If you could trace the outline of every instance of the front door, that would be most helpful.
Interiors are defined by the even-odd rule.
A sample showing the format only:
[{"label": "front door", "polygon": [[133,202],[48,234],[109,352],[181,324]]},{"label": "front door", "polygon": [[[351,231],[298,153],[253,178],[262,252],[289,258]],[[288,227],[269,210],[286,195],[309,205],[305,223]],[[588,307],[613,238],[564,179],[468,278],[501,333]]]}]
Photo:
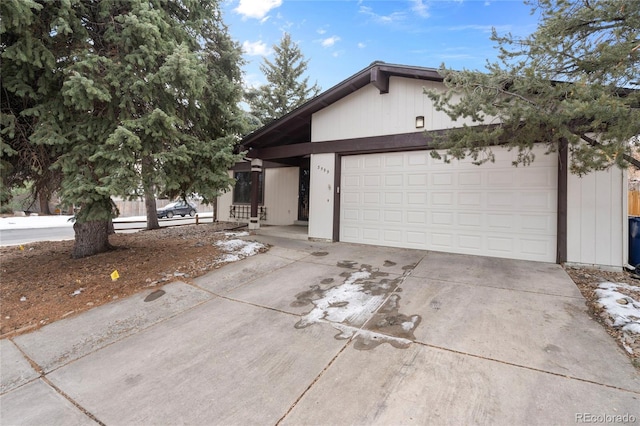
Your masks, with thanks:
[{"label": "front door", "polygon": [[298,212],[298,221],[308,221],[309,217],[309,196],[310,174],[310,166],[301,166],[300,169],[299,183]]}]

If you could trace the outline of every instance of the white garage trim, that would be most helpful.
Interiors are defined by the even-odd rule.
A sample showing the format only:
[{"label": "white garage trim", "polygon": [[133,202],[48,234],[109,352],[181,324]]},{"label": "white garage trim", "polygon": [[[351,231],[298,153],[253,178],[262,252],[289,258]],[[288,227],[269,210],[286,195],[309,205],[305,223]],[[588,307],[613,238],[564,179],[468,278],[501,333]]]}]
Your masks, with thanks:
[{"label": "white garage trim", "polygon": [[417,151],[343,156],[341,162],[340,193],[340,241],[529,260],[556,262],[557,206],[557,157],[544,154],[544,148],[536,149],[536,160],[529,167],[515,167],[511,164],[517,154],[498,147],[493,149],[496,156],[496,162],[477,166],[468,161],[456,161],[448,164],[430,157],[429,151]]}]

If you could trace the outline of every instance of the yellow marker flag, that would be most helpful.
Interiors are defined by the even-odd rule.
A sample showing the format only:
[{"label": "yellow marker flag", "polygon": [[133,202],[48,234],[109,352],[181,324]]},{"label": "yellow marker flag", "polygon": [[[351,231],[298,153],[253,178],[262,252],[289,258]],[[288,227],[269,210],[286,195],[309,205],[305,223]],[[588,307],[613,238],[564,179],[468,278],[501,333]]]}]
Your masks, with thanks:
[{"label": "yellow marker flag", "polygon": [[119,274],[117,270],[114,270],[111,274],[110,276],[112,280],[112,281],[116,281],[119,277]]},{"label": "yellow marker flag", "polygon": [[19,250],[24,251],[24,247],[25,246],[21,245],[19,246]]}]

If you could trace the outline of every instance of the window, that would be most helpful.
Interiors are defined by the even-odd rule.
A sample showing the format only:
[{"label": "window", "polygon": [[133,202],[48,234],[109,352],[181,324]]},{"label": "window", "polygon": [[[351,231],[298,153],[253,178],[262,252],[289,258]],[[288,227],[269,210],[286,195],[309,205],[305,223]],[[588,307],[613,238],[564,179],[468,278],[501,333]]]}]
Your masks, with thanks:
[{"label": "window", "polygon": [[[235,172],[234,177],[236,181],[233,192],[233,204],[250,204],[251,200],[251,171],[244,171],[242,172]],[[264,183],[264,173],[260,173],[259,176],[258,201],[259,204],[263,204]]]}]

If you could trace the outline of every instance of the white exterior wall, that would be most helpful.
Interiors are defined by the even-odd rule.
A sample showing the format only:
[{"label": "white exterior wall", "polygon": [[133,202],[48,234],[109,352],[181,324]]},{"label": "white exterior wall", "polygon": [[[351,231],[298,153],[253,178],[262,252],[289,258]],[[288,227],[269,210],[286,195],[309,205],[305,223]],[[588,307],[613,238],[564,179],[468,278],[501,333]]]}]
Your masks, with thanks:
[{"label": "white exterior wall", "polygon": [[317,154],[311,155],[310,176],[310,205],[309,218],[308,237],[316,239],[329,240],[333,239],[334,186],[335,170],[335,153],[329,153],[327,154]]},{"label": "white exterior wall", "polygon": [[[217,217],[219,221],[234,221],[236,220],[229,217],[229,212],[233,197],[233,192],[234,191],[230,190],[218,197],[217,206]],[[233,171],[228,171],[229,176],[233,178]]]},{"label": "white exterior wall", "polygon": [[299,167],[285,167],[281,168],[265,168],[264,205],[267,211],[267,219],[263,224],[270,225],[292,225],[297,219],[298,210],[299,174]]},{"label": "white exterior wall", "polygon": [[[397,134],[414,133],[419,131],[443,129],[462,126],[462,123],[473,124],[470,120],[459,120],[454,122],[443,112],[436,111],[431,101],[424,93],[423,88],[445,90],[443,83],[396,77],[390,77],[389,93],[381,94],[377,88],[370,84],[321,110],[312,115],[312,128],[311,141],[315,142]],[[425,116],[425,127],[421,129],[415,129],[415,116]]]},{"label": "white exterior wall", "polygon": [[[264,205],[267,210],[267,220],[259,222],[263,225],[291,225],[297,220],[298,206],[299,167],[284,167],[282,168],[268,168],[264,169],[265,176],[264,189]],[[229,211],[232,204],[233,196],[233,191],[231,190],[218,198],[218,219],[221,221],[236,221],[236,218],[229,218]],[[233,171],[229,171],[229,175],[233,178]],[[242,221],[248,221],[248,218]]]},{"label": "white exterior wall", "polygon": [[570,173],[568,177],[567,240],[567,263],[619,268],[627,263],[628,253],[627,185],[627,172],[614,167],[607,171],[593,172],[581,178]]}]

